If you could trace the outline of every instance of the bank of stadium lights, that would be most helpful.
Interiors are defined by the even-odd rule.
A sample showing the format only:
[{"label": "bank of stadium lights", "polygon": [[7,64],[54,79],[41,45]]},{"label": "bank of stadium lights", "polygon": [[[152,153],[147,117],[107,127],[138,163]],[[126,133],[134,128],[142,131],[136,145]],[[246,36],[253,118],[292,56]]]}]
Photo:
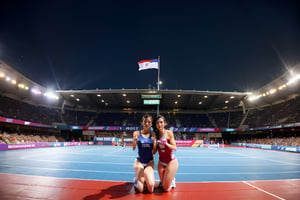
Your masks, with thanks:
[{"label": "bank of stadium lights", "polygon": [[59,98],[54,92],[50,91],[46,92],[45,91],[44,96],[49,98],[51,99],[55,99],[58,100]]},{"label": "bank of stadium lights", "polygon": [[19,82],[18,87],[22,89],[29,90],[29,87],[21,83],[20,84]]},{"label": "bank of stadium lights", "polygon": [[35,88],[33,88],[32,87],[31,92],[36,95],[41,95],[43,93],[41,91]]},{"label": "bank of stadium lights", "polygon": [[291,78],[286,84],[289,85],[296,83],[300,78],[300,74],[298,75],[296,75]]},{"label": "bank of stadium lights", "polygon": [[271,95],[277,92],[278,91],[279,91],[283,90],[289,86],[291,86],[297,83],[298,80],[299,82],[300,76],[300,75],[294,75],[287,83],[283,84],[276,88],[274,88],[268,91],[262,93],[255,96],[255,95],[249,97],[249,101],[253,101],[269,95]]},{"label": "bank of stadium lights", "polygon": [[7,76],[6,77],[4,73],[0,73],[0,78],[5,78],[5,82],[6,81],[12,84],[13,85],[17,85],[18,87],[18,88],[26,90],[29,90],[29,87],[26,85],[22,83],[18,83],[16,79],[12,79],[11,77]]},{"label": "bank of stadium lights", "polygon": [[[16,79],[12,78],[4,73],[5,72],[0,72],[0,78],[4,79],[7,82],[18,87],[20,89],[25,90],[29,90],[29,88],[31,92],[36,95],[42,95],[43,93],[38,89],[34,87],[31,88],[31,89],[25,84],[21,82],[18,82]],[[55,99],[57,100],[60,98],[53,92],[49,92],[49,91],[44,93],[44,96],[51,99]]]},{"label": "bank of stadium lights", "polygon": [[[30,90],[33,94],[38,95],[38,96],[44,94],[42,95],[50,99],[54,99],[58,100],[60,98],[54,93],[56,92],[49,91],[44,93],[40,90],[36,88],[31,88],[31,90]],[[25,88],[26,90],[26,85]]]}]

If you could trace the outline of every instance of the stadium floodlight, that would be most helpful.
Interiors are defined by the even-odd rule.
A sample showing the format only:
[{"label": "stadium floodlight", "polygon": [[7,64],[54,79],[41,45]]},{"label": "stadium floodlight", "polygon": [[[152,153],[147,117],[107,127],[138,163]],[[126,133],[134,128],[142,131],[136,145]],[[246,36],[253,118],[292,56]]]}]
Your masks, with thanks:
[{"label": "stadium floodlight", "polygon": [[271,94],[275,93],[277,90],[276,89],[272,89],[268,92]]},{"label": "stadium floodlight", "polygon": [[0,72],[0,78],[4,78],[5,76],[6,75],[2,72]]},{"label": "stadium floodlight", "polygon": [[300,75],[296,75],[292,77],[291,77],[289,81],[288,80],[287,85],[290,85],[297,82],[300,78]]},{"label": "stadium floodlight", "polygon": [[14,79],[10,82],[14,85],[18,84],[16,83],[18,82]]},{"label": "stadium floodlight", "polygon": [[19,83],[18,86],[19,88],[24,89],[25,89],[25,85],[21,83]]},{"label": "stadium floodlight", "polygon": [[258,96],[253,95],[255,96],[250,96],[249,99],[249,101],[253,101],[258,99],[262,97],[262,95],[256,95]]},{"label": "stadium floodlight", "polygon": [[49,91],[45,93],[44,92],[44,96],[45,96],[51,99],[55,99],[58,100],[59,98],[54,92],[50,91]]},{"label": "stadium floodlight", "polygon": [[10,81],[12,79],[8,76],[6,76],[5,79],[6,81]]},{"label": "stadium floodlight", "polygon": [[35,88],[32,88],[31,91],[33,94],[40,95],[42,94],[41,91]]}]

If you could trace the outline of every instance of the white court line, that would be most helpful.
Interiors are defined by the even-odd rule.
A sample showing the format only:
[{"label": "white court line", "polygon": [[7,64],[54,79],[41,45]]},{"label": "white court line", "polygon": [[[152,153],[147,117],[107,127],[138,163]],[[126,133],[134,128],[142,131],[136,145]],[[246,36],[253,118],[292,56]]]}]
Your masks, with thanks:
[{"label": "white court line", "polygon": [[204,172],[202,173],[196,173],[198,172],[192,173],[177,173],[175,174],[188,175],[203,175],[201,174],[206,175],[233,175],[238,174],[236,175],[245,174],[256,174],[254,175],[259,174],[285,174],[296,173],[300,173],[300,171],[285,171],[283,172],[231,172],[223,173],[219,172],[213,173],[215,172],[209,173]]},{"label": "white court line", "polygon": [[[0,163],[0,166],[14,168],[19,168],[43,170],[62,171],[67,171],[84,172],[103,173],[122,174],[135,174],[135,172],[125,172],[107,171],[89,170],[71,169],[53,168],[34,167],[20,166],[2,165]],[[178,175],[222,175],[220,174],[227,175],[231,175],[238,174],[236,175],[245,174],[281,174],[296,173],[300,173],[300,171],[285,171],[283,172],[243,172],[225,173],[184,173],[175,173]],[[156,170],[153,171],[156,173]]]},{"label": "white court line", "polygon": [[69,169],[55,168],[51,168],[35,167],[18,166],[2,165],[0,165],[1,166],[6,167],[28,169],[46,170],[59,171],[67,171],[80,172],[84,172],[99,173],[103,173],[120,174],[135,174],[135,172],[128,172],[112,171],[105,171],[91,170],[87,170],[73,169]]},{"label": "white court line", "polygon": [[249,183],[245,181],[242,182],[258,190],[263,192],[276,198],[281,200],[285,200],[285,199],[280,197],[276,195],[266,191],[260,188]]},{"label": "white court line", "polygon": [[111,156],[111,155],[116,153],[122,150],[124,150],[124,148],[121,148],[117,149],[109,153],[102,154],[105,156]]},{"label": "white court line", "polygon": [[25,158],[24,160],[28,160],[32,161],[43,162],[60,163],[72,163],[89,164],[99,164],[103,165],[101,164],[116,165],[133,165],[133,161],[132,163],[125,163],[109,162],[101,162],[85,161],[75,161],[59,160],[53,160],[37,159],[29,159]]},{"label": "white court line", "polygon": [[223,153],[231,154],[236,155],[237,155],[250,158],[262,160],[276,162],[289,165],[294,165],[292,166],[296,165],[300,165],[300,164],[296,163],[293,163],[281,161],[272,159],[261,158],[256,156],[249,156],[244,154],[238,153],[229,152],[223,151]]},{"label": "white court line", "polygon": [[[33,161],[40,162],[60,163],[72,163],[89,164],[95,164],[118,165],[133,165],[133,163],[117,162],[102,162],[84,161],[79,161],[57,160],[38,159],[25,158],[21,158],[21,159]],[[205,166],[215,166],[219,167],[226,166],[260,166],[257,164],[180,164],[180,166],[200,166],[198,167]],[[284,164],[272,164],[272,166],[275,165],[286,165]],[[261,164],[259,165],[266,166],[265,164]]]},{"label": "white court line", "polygon": [[[40,156],[45,157],[45,155],[51,155],[56,154],[52,151],[46,151],[46,153],[44,152],[38,153],[33,155],[29,155],[20,157],[20,159],[26,159],[30,157],[36,157]],[[62,153],[65,154],[79,154],[81,153],[77,153],[62,151],[58,151],[60,152],[55,152],[60,154]],[[80,151],[83,152],[94,150],[95,149],[86,149],[84,150]],[[57,151],[61,149],[53,149]],[[68,150],[70,150],[69,148]]]}]

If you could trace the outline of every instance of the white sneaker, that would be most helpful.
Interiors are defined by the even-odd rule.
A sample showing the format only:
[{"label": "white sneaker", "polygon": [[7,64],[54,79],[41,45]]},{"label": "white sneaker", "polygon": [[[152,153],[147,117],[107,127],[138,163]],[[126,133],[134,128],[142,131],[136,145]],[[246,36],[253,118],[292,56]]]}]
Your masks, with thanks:
[{"label": "white sneaker", "polygon": [[176,184],[175,180],[176,182],[175,176],[172,181],[171,186],[172,188],[176,188]]}]

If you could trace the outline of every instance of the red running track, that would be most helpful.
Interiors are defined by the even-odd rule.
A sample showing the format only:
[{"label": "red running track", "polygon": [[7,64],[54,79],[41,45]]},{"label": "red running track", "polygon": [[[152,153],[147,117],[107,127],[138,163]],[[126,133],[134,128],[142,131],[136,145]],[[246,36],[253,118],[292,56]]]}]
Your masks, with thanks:
[{"label": "red running track", "polygon": [[170,192],[163,192],[160,188],[155,189],[154,193],[135,193],[132,183],[124,182],[95,181],[89,180],[66,179],[49,177],[8,174],[0,174],[0,200],[13,200],[17,199],[28,200],[38,199],[73,200],[81,199],[84,200],[111,199],[122,199],[126,200],[137,199],[141,199],[145,200],[150,199],[156,200],[161,199],[167,200],[172,199],[184,199],[188,200],[199,199],[249,199],[253,200],[266,199],[286,199],[295,200],[300,198],[300,179],[273,181],[258,181],[236,182],[218,182],[196,183],[177,183],[177,187]]}]

